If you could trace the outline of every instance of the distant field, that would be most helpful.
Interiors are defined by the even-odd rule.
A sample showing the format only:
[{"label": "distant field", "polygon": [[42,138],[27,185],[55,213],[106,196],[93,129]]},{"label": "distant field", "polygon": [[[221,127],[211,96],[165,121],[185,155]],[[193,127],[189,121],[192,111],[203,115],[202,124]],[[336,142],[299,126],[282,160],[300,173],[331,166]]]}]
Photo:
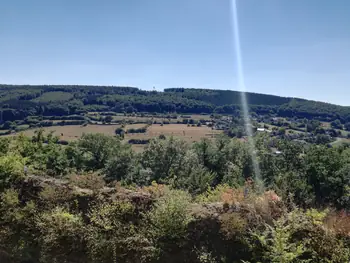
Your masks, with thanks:
[{"label": "distant field", "polygon": [[73,96],[71,93],[65,92],[61,92],[57,91],[59,92],[47,92],[43,94],[39,97],[32,101],[45,103],[50,102],[62,102],[70,100]]},{"label": "distant field", "polygon": [[[205,120],[209,120],[207,121],[211,120],[210,115],[205,115],[195,114],[193,114],[188,116],[191,116],[191,119],[198,120],[204,119]],[[181,116],[185,116],[187,115],[183,115]],[[179,118],[183,119],[180,117],[179,117]]]},{"label": "distant field", "polygon": [[[84,127],[85,126],[77,125],[70,125],[68,126],[56,126],[46,127],[44,128],[45,132],[49,132],[53,131],[55,135],[59,136],[62,140],[72,141],[77,139],[83,135],[83,133],[102,133],[108,135],[115,135],[115,129],[121,125],[88,125]],[[34,135],[35,129],[30,129],[32,130],[27,130],[23,132],[25,136],[30,136]],[[8,136],[12,136],[17,134],[12,134]]]},{"label": "distant field", "polygon": [[[203,115],[197,114],[189,115],[183,114],[185,115],[178,115],[178,118],[170,118],[170,119],[162,117],[154,116],[143,116],[145,117],[137,116],[125,116],[121,114],[117,114],[113,116],[113,120],[115,121],[119,121],[123,120],[127,121],[130,120],[134,122],[147,122],[152,120],[153,121],[159,122],[168,121],[171,123],[176,123],[177,121],[181,121],[184,119],[192,119],[197,121],[202,120],[210,121],[211,120],[210,115]],[[97,115],[101,115],[97,112],[89,112],[88,115],[96,116]],[[188,118],[184,118],[180,116],[188,116]],[[103,115],[103,114],[104,113],[100,114]]]},{"label": "distant field", "polygon": [[332,142],[331,145],[334,146],[341,146],[343,144],[348,144],[350,143],[350,139],[344,138],[337,138],[336,141]]},{"label": "distant field", "polygon": [[[123,116],[117,115],[119,116],[113,116],[113,120],[116,121],[121,121],[121,120],[137,122],[143,122],[145,123],[151,121],[155,121],[160,123],[161,122],[165,121],[169,121],[167,118],[153,117],[149,117],[131,116]],[[170,119],[170,121],[176,123],[177,119]]]},{"label": "distant field", "polygon": [[142,134],[126,134],[126,140],[133,139],[150,139],[158,136],[162,134],[166,136],[172,136],[176,137],[181,138],[189,142],[198,141],[202,138],[212,138],[219,134],[223,131],[213,130],[207,126],[195,127],[189,127],[183,124],[171,124],[162,126],[158,124],[154,124],[149,127],[146,133]]},{"label": "distant field", "polygon": [[[125,141],[132,139],[149,139],[157,137],[162,134],[166,136],[173,136],[184,140],[190,142],[198,141],[202,138],[213,138],[219,134],[223,131],[213,130],[206,126],[197,127],[193,127],[182,124],[170,124],[162,126],[159,123],[149,126],[146,133],[125,134]],[[81,137],[85,133],[102,133],[107,135],[114,136],[115,134],[115,129],[122,125],[89,125],[85,126],[77,125],[70,125],[68,126],[53,126],[44,128],[45,132],[49,132],[53,131],[55,135],[59,136],[61,140],[71,141],[76,140]],[[136,128],[140,128],[146,126],[143,124],[132,124],[130,125],[126,125],[125,129]],[[27,130],[22,133],[27,136],[34,136],[35,129]],[[144,145],[133,145],[133,148],[138,151],[143,149]],[[20,133],[16,133],[6,136],[13,136]]]}]

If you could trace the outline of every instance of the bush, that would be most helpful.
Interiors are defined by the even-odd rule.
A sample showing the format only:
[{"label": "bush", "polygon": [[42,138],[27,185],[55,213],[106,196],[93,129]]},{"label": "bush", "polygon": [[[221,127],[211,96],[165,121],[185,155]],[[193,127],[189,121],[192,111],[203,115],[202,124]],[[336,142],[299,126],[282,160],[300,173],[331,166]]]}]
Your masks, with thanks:
[{"label": "bush", "polygon": [[96,191],[103,188],[105,184],[105,183],[102,176],[95,173],[85,173],[87,174],[71,175],[69,178],[71,184],[80,188],[94,190],[92,191]]},{"label": "bush", "polygon": [[15,128],[15,131],[18,132],[26,130],[30,127],[28,124],[23,124],[25,125],[20,125]]},{"label": "bush", "polygon": [[22,202],[19,198],[19,193],[13,189],[8,189],[0,194],[0,220],[1,224],[0,233],[0,258],[1,262],[35,262],[39,256],[38,243],[36,238],[38,234],[38,230],[36,224],[35,219],[38,214],[38,211],[33,201]]},{"label": "bush", "polygon": [[106,164],[105,168],[103,170],[106,177],[105,179],[108,181],[113,180],[120,180],[125,179],[131,170],[134,163],[134,154],[130,147],[123,147],[111,158],[110,158]]},{"label": "bush", "polygon": [[140,128],[132,128],[127,130],[127,133],[145,133],[147,130],[147,126]]},{"label": "bush", "polygon": [[16,181],[24,176],[24,169],[25,159],[18,155],[14,154],[8,154],[10,155],[2,156],[0,158],[0,190],[4,188],[9,186],[12,183],[16,182]]},{"label": "bush", "polygon": [[148,233],[160,248],[162,254],[162,252],[170,251],[166,248],[174,246],[180,246],[187,236],[187,226],[193,219],[192,215],[189,212],[191,198],[189,194],[183,191],[177,190],[171,190],[157,200],[155,205],[147,215],[151,227],[148,229]]},{"label": "bush", "polygon": [[154,253],[154,249],[148,239],[147,239],[139,232],[137,223],[139,218],[134,207],[130,202],[118,201],[116,202],[108,203],[104,203],[98,206],[93,207],[89,216],[91,223],[88,227],[86,233],[88,252],[89,256],[93,262],[99,263],[122,262],[132,263],[133,262],[147,262],[149,258],[153,257]]},{"label": "bush", "polygon": [[63,145],[67,145],[70,143],[68,141],[64,140],[60,140],[56,143]]},{"label": "bush", "polygon": [[80,215],[73,214],[60,207],[57,207],[51,211],[45,212],[38,218],[37,223],[40,230],[40,237],[39,242],[41,246],[41,262],[80,262],[82,263],[88,260],[82,256],[86,253],[84,244],[82,241],[85,233],[83,221]]},{"label": "bush", "polygon": [[150,139],[131,139],[127,142],[130,144],[148,144],[150,141]]}]

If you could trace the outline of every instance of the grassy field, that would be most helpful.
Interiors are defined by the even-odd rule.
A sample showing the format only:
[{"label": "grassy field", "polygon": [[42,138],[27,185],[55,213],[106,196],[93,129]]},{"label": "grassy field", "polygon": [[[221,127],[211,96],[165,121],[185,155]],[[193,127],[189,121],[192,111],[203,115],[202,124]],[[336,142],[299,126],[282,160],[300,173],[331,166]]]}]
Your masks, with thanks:
[{"label": "grassy field", "polygon": [[350,143],[350,139],[344,138],[337,138],[336,141],[332,142],[331,145],[334,146],[340,146],[344,144],[348,144]]},{"label": "grassy field", "polygon": [[[189,142],[198,141],[202,138],[212,138],[223,131],[213,130],[210,128],[205,126],[197,127],[193,127],[182,124],[171,124],[162,126],[158,124],[154,124],[148,128],[146,133],[126,134],[125,138],[128,140],[131,139],[150,139],[158,136],[162,134],[166,136],[172,136],[180,138]],[[126,127],[131,126],[130,124]]]},{"label": "grassy field", "polygon": [[[70,141],[75,140],[82,136],[84,132],[85,133],[101,133],[112,136],[115,135],[115,129],[121,125],[88,125],[84,127],[85,126],[77,125],[68,125],[66,126],[56,126],[46,127],[44,128],[45,132],[49,132],[53,131],[55,135],[59,136],[61,140],[65,140]],[[27,136],[31,136],[35,133],[35,129],[31,129],[29,130],[23,131],[23,134]],[[17,134],[12,134],[8,136],[12,136]]]},{"label": "grassy field", "polygon": [[[142,133],[126,134],[124,140],[127,141],[131,139],[151,139],[157,137],[162,134],[166,136],[173,136],[184,140],[190,142],[198,141],[202,138],[213,138],[223,131],[213,130],[207,126],[193,127],[182,124],[171,124],[162,126],[159,124],[155,124],[148,127],[146,133]],[[45,132],[54,132],[55,135],[59,136],[61,140],[71,141],[79,139],[84,133],[102,133],[107,135],[114,136],[116,128],[121,127],[121,125],[89,125],[85,126],[79,125],[71,125],[67,126],[53,126],[44,128]],[[141,128],[145,126],[144,124],[131,124],[125,126],[125,130],[133,128]],[[34,136],[35,129],[27,130],[22,133],[27,136]],[[141,151],[145,145],[133,145],[133,148],[137,151]],[[13,136],[20,133],[15,133],[5,136]]]},{"label": "grassy field", "polygon": [[67,92],[62,92],[59,91],[55,92],[47,92],[32,101],[45,103],[48,102],[62,102],[70,100],[73,96],[72,94]]}]

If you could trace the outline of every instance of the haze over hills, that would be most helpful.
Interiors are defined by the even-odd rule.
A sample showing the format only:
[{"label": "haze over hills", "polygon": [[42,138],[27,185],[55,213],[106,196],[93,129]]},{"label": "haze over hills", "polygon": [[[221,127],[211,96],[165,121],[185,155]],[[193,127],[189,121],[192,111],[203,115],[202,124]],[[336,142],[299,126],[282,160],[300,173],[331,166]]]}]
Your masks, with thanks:
[{"label": "haze over hills", "polygon": [[[102,86],[64,85],[12,85],[2,84],[0,88],[0,104],[2,115],[2,121],[20,120],[32,115],[57,116],[77,114],[90,111],[138,112],[179,113],[213,113],[234,114],[240,111],[240,91],[198,89],[174,88],[166,89],[162,92],[158,91],[147,91],[132,87]],[[332,104],[296,98],[292,98],[247,92],[247,97],[251,112],[262,115],[271,114],[284,117],[315,118],[320,120],[331,121],[337,119],[344,123],[350,121],[350,107],[340,106]]]}]

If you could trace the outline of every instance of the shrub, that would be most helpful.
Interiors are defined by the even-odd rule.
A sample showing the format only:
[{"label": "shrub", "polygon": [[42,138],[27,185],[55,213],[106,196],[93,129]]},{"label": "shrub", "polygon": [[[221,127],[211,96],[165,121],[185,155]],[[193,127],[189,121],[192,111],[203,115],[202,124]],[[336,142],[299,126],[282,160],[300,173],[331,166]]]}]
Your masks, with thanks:
[{"label": "shrub", "polygon": [[130,147],[123,147],[110,158],[107,162],[105,167],[103,171],[105,175],[105,179],[108,181],[113,180],[120,180],[125,179],[131,170],[134,163],[134,154]]},{"label": "shrub", "polygon": [[105,183],[102,176],[95,173],[85,173],[87,174],[71,175],[69,178],[70,183],[75,186],[86,189],[90,189],[96,192],[98,190],[103,188],[105,184]]},{"label": "shrub", "polygon": [[295,242],[292,240],[293,230],[290,225],[286,224],[287,218],[283,217],[276,221],[273,226],[266,225],[266,229],[261,235],[257,234],[255,235],[261,244],[263,249],[263,253],[262,257],[265,261],[277,263],[302,262],[306,262],[308,261],[303,261],[300,257],[305,251],[304,245],[300,242]]},{"label": "shrub", "polygon": [[5,156],[1,156],[0,159],[0,190],[10,185],[10,183],[14,183],[17,180],[24,176],[24,169],[25,159],[18,155],[12,153],[10,154]]},{"label": "shrub", "polygon": [[221,225],[221,231],[228,239],[232,239],[240,235],[246,231],[247,231],[248,223],[246,219],[240,214],[235,212],[231,213],[226,213],[222,215],[220,219]]},{"label": "shrub", "polygon": [[194,220],[189,212],[191,198],[189,194],[183,191],[179,190],[170,190],[158,199],[152,210],[148,213],[147,217],[153,227],[150,231],[151,236],[155,239],[159,241],[164,237],[170,242],[185,238],[186,234],[186,230],[188,223]]},{"label": "shrub", "polygon": [[73,214],[60,207],[56,207],[54,210],[45,212],[38,218],[37,223],[40,230],[40,237],[39,241],[41,246],[41,262],[66,262],[68,261],[73,262],[86,262],[86,258],[82,257],[85,253],[85,247],[82,241],[85,233],[83,221],[80,215]]},{"label": "shrub", "polygon": [[244,197],[243,198],[243,193],[242,189],[234,189],[225,184],[221,185],[219,185],[214,188],[208,188],[206,192],[202,194],[197,197],[197,200],[202,203],[211,202],[218,202],[231,203],[231,204],[237,201],[242,201]]},{"label": "shrub", "polygon": [[166,138],[167,137],[163,134],[160,134],[158,138],[162,140],[165,140]]},{"label": "shrub", "polygon": [[138,230],[138,217],[135,208],[131,203],[123,201],[116,201],[118,202],[106,203],[93,207],[89,216],[90,224],[87,229],[86,235],[88,251],[89,256],[93,262],[105,263],[116,262],[147,262],[147,259],[153,256],[154,250],[150,243]]},{"label": "shrub", "polygon": [[132,144],[148,144],[150,141],[150,139],[131,139],[127,141],[129,142],[127,143]]},{"label": "shrub", "polygon": [[147,126],[140,128],[132,128],[127,130],[127,133],[145,133],[147,130]]},{"label": "shrub", "polygon": [[4,262],[35,262],[39,255],[38,244],[36,238],[38,231],[35,222],[35,218],[38,213],[38,211],[33,201],[24,202],[19,199],[19,193],[13,189],[7,189],[0,195],[0,220],[1,224],[0,231],[0,259],[2,263],[4,259],[3,256],[7,254],[8,260]]}]

